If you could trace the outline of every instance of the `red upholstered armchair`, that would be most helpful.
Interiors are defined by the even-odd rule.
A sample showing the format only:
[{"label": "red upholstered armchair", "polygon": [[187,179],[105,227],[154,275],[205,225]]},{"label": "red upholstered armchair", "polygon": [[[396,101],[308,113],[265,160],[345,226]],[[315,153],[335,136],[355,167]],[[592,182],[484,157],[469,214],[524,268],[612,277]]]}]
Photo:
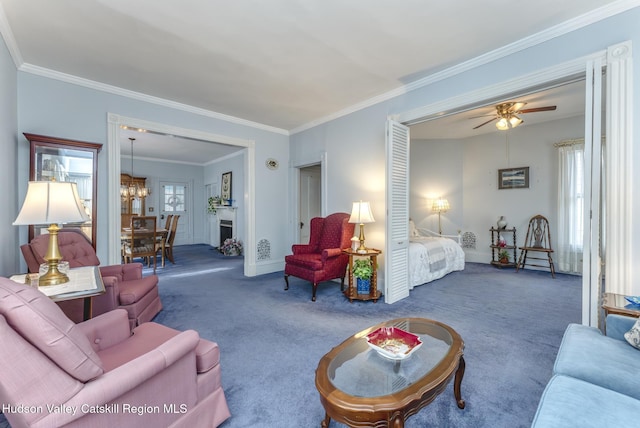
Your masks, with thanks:
[{"label": "red upholstered armchair", "polygon": [[354,231],[354,224],[348,222],[350,216],[346,213],[334,213],[325,218],[317,217],[312,219],[310,225],[310,244],[297,244],[292,246],[293,254],[285,257],[285,291],[289,288],[288,276],[292,275],[310,281],[312,285],[312,301],[316,301],[316,294],[318,283],[338,278],[342,279],[341,289],[344,289],[344,282],[348,260],[348,255],[342,254],[342,250],[350,247],[350,241]]},{"label": "red upholstered armchair", "polygon": [[[157,275],[142,276],[142,263],[137,263],[123,265],[101,266],[100,271],[106,290],[105,294],[92,298],[93,317],[120,307],[127,311],[131,328],[153,319],[162,308],[162,304],[158,292],[158,279]],[[100,262],[91,243],[79,229],[60,229],[58,236],[59,247],[63,260],[68,261],[71,268],[85,266],[98,266]],[[36,237],[28,244],[21,245],[21,250],[30,272],[38,272],[40,264],[45,262],[43,258],[47,251],[49,238],[48,233]],[[75,322],[82,322],[82,300],[71,300],[58,303],[66,315]]]}]

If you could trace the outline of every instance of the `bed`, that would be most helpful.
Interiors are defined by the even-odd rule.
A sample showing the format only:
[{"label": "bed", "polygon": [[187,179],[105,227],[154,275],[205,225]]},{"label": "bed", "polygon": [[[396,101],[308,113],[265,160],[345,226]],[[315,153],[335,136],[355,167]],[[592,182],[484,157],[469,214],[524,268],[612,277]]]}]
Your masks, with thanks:
[{"label": "bed", "polygon": [[411,289],[418,285],[421,285],[443,277],[451,272],[464,270],[465,265],[465,255],[461,247],[460,235],[443,235],[424,229],[418,229],[414,226],[410,224],[409,269],[409,288]]}]

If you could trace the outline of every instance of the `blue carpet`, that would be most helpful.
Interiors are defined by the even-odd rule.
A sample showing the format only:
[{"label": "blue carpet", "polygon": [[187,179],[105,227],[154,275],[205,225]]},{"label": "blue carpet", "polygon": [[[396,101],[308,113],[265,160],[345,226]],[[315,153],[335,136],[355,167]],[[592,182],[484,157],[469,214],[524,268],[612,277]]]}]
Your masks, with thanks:
[{"label": "blue carpet", "polygon": [[[221,350],[222,380],[232,417],[223,424],[222,428],[250,428],[263,427],[294,428],[319,426],[324,414],[314,382],[317,364],[322,356],[351,335],[376,323],[399,317],[422,317],[436,319],[453,327],[465,341],[466,372],[462,384],[462,395],[467,407],[461,411],[455,404],[452,384],[429,405],[407,420],[407,428],[441,427],[527,427],[531,424],[540,396],[551,374],[554,360],[562,335],[568,323],[580,321],[581,278],[559,274],[553,280],[548,272],[499,270],[489,265],[468,263],[465,270],[412,290],[410,297],[392,305],[381,302],[349,302],[341,294],[337,283],[330,282],[319,285],[317,302],[311,302],[311,285],[291,276],[289,290],[285,292],[282,272],[250,278],[243,277],[243,257],[224,257],[207,245],[175,246],[176,264],[158,269],[160,293],[164,308],[155,321],[177,329],[196,329],[202,337],[218,342]],[[333,421],[331,427],[344,426]]]},{"label": "blue carpet", "polygon": [[[465,340],[466,369],[461,390],[467,407],[461,411],[455,404],[452,384],[430,404],[407,421],[406,428],[447,427],[500,428],[529,427],[545,384],[551,376],[553,364],[562,335],[568,323],[580,321],[581,278],[557,273],[555,281],[548,272],[499,270],[490,265],[467,263],[465,271],[453,273],[435,282],[415,288],[408,298],[392,305],[379,302],[348,302],[339,291],[339,284],[330,282],[319,285],[317,302],[311,302],[310,283],[291,277],[289,290],[285,292],[282,272],[250,278],[243,277],[243,257],[224,257],[206,244],[174,247],[175,263],[158,269],[160,294],[165,309],[153,320],[179,330],[196,329],[202,337],[218,342],[221,351],[222,381],[232,416],[221,428],[295,428],[318,427],[325,415],[315,385],[315,369],[322,356],[351,335],[376,323],[399,317],[423,317],[438,320],[452,326]],[[0,428],[7,425],[0,414]],[[344,427],[332,420],[331,427]]]}]

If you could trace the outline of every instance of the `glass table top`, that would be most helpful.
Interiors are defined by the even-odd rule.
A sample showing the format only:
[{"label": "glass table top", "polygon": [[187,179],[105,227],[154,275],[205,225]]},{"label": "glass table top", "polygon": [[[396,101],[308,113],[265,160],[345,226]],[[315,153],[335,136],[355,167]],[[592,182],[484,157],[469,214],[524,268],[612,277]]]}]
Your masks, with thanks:
[{"label": "glass table top", "polygon": [[421,347],[404,360],[391,360],[384,357],[368,346],[366,337],[370,329],[364,331],[336,355],[327,368],[327,374],[330,381],[336,388],[347,394],[358,397],[374,397],[388,395],[404,389],[430,373],[444,358],[450,350],[453,340],[451,333],[443,326],[425,319],[403,319],[387,324],[418,335],[423,343]]}]

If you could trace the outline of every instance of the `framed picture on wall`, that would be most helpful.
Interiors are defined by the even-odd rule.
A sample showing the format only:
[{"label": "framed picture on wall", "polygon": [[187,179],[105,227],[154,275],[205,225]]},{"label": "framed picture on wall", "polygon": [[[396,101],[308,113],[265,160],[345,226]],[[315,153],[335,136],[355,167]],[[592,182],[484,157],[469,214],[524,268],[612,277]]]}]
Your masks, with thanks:
[{"label": "framed picture on wall", "polygon": [[498,169],[498,189],[508,189],[529,188],[529,167],[517,167],[519,168]]},{"label": "framed picture on wall", "polygon": [[231,205],[232,189],[232,172],[230,171],[222,174],[221,189],[221,198],[224,205]]}]

